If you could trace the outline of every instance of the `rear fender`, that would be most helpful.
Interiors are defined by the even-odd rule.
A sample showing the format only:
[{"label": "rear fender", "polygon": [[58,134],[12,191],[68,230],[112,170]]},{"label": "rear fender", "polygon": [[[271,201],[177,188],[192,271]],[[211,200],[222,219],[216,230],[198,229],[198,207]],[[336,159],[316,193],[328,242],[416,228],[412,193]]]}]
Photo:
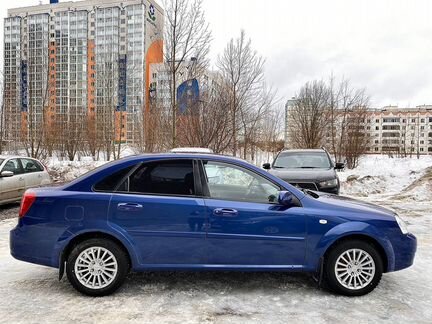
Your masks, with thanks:
[{"label": "rear fender", "polygon": [[97,234],[98,233],[111,236],[121,242],[127,251],[130,257],[132,270],[138,265],[138,259],[134,249],[135,244],[131,238],[123,231],[113,226],[107,226],[106,221],[95,221],[93,222],[86,222],[85,226],[81,225],[70,227],[60,236],[54,247],[51,258],[51,262],[55,267],[59,267],[59,280],[62,276],[64,271],[64,264],[66,260],[66,255],[63,253],[73,239],[79,236],[86,234],[93,233]]}]

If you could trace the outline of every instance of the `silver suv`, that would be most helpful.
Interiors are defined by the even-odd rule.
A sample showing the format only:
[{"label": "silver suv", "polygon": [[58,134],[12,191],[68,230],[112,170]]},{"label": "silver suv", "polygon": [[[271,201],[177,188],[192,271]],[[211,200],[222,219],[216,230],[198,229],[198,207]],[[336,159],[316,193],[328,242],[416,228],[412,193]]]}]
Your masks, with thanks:
[{"label": "silver suv", "polygon": [[14,156],[4,156],[0,155],[0,204],[15,202],[20,200],[25,190],[29,188],[50,184],[51,183],[51,179],[46,169],[41,162],[33,158]]}]

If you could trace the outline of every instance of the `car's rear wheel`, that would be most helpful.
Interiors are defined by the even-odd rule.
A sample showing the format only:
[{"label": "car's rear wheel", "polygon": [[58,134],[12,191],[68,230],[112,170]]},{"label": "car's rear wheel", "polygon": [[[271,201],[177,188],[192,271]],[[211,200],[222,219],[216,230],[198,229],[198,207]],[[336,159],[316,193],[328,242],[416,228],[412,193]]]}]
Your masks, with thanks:
[{"label": "car's rear wheel", "polygon": [[84,294],[92,296],[102,296],[111,294],[121,286],[129,269],[129,260],[124,250],[116,243],[106,239],[99,238],[95,238],[81,242],[73,248],[67,259],[67,263],[66,270],[68,279],[75,289]]},{"label": "car's rear wheel", "polygon": [[359,240],[348,240],[340,243],[330,250],[325,261],[324,272],[327,285],[334,292],[348,296],[360,296],[368,293],[375,289],[381,279],[383,270],[383,263],[380,255],[376,248],[371,244],[367,242]]}]

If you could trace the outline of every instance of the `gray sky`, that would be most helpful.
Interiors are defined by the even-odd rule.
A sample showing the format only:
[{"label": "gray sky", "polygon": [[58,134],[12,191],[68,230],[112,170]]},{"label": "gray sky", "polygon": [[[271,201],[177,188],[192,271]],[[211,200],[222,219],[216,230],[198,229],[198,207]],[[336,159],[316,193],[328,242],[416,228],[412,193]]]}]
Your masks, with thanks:
[{"label": "gray sky", "polygon": [[[432,1],[426,0],[313,0],[269,0],[265,1],[249,0],[204,0],[204,8],[213,32],[212,57],[214,63],[217,54],[221,52],[230,38],[238,36],[242,28],[252,40],[253,47],[266,58],[266,77],[269,84],[278,89],[278,95],[283,98],[289,98],[308,80],[327,78],[332,72],[335,76],[349,78],[355,87],[366,87],[371,97],[371,104],[377,107],[390,104],[402,106],[411,105],[432,104]],[[0,9],[3,17],[6,17],[6,9],[11,6],[37,5],[40,0],[22,0],[18,2],[0,1]]]}]

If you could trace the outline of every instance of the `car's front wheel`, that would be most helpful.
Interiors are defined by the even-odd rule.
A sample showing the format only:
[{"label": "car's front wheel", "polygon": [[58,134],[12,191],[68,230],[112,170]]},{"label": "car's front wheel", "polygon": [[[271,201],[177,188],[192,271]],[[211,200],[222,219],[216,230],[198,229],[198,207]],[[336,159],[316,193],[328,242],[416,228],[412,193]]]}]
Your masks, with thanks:
[{"label": "car's front wheel", "polygon": [[383,271],[383,263],[380,255],[375,247],[371,244],[367,242],[359,240],[347,240],[337,245],[329,252],[325,261],[324,272],[327,285],[334,292],[348,296],[360,296],[368,293],[375,289],[381,279]]},{"label": "car's front wheel", "polygon": [[68,257],[66,269],[68,279],[75,289],[84,294],[92,296],[103,296],[111,294],[121,286],[129,269],[129,263],[127,255],[122,248],[112,241],[100,238],[94,238],[82,242],[74,247]]}]

